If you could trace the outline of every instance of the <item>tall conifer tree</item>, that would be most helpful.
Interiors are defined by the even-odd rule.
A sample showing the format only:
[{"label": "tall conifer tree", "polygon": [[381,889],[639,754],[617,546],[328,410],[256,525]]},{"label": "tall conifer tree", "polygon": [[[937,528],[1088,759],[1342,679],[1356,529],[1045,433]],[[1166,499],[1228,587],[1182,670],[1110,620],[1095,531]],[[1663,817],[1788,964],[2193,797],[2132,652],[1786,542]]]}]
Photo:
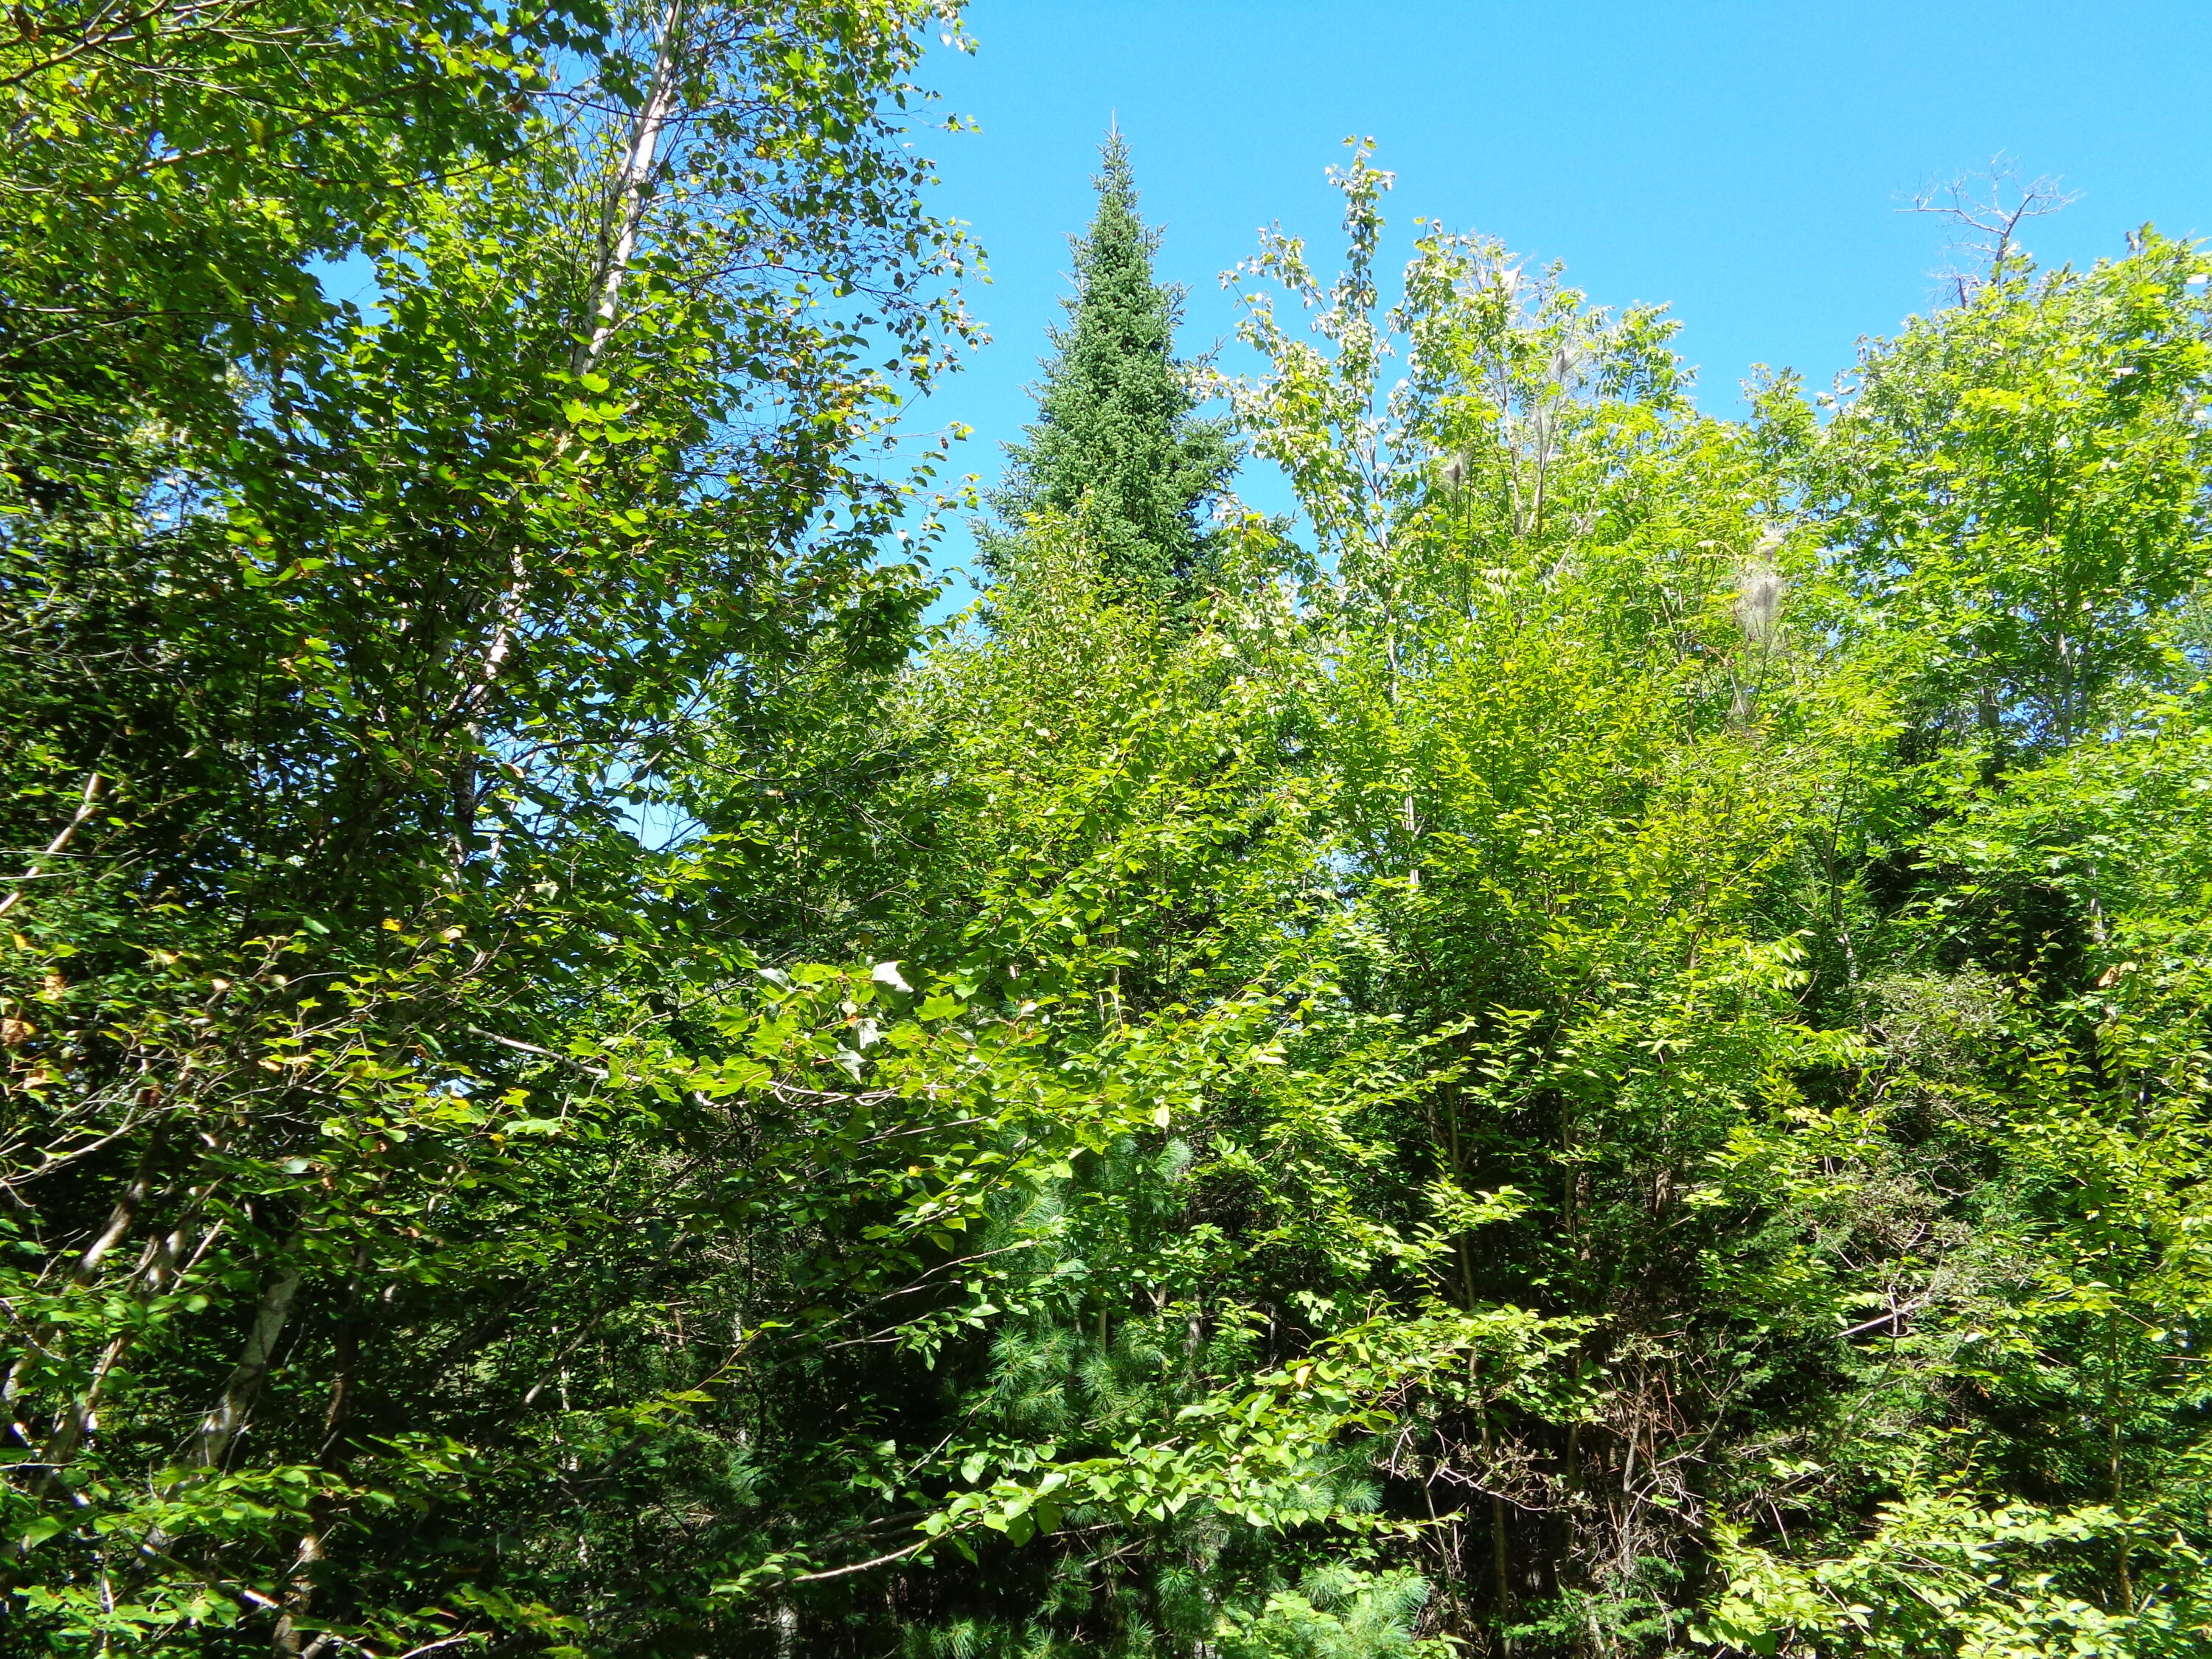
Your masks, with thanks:
[{"label": "tall conifer tree", "polygon": [[990,503],[1004,528],[984,533],[985,561],[1004,573],[1014,538],[1026,516],[1046,510],[1082,516],[1102,572],[1112,583],[1132,592],[1164,593],[1189,582],[1208,562],[1206,510],[1224,489],[1238,456],[1223,422],[1198,419],[1185,365],[1173,356],[1173,334],[1181,316],[1183,290],[1155,281],[1152,261],[1161,238],[1140,219],[1126,143],[1116,129],[1103,144],[1097,208],[1087,234],[1073,240],[1077,289],[1066,301],[1071,325],[1050,332],[1055,355],[1045,362],[1037,421],[1025,428],[1025,442],[1006,446],[1010,465]]}]

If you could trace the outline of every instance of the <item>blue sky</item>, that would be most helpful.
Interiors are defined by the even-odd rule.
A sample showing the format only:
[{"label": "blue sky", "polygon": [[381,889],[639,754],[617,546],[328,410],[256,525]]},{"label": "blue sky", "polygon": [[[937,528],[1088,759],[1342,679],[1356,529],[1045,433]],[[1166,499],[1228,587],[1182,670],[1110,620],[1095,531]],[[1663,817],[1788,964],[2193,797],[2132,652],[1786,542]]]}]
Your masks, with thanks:
[{"label": "blue sky", "polygon": [[[1795,367],[1821,383],[1850,362],[1855,343],[1931,304],[1946,234],[1938,222],[1898,212],[1899,193],[2009,153],[2030,174],[2057,173],[2081,199],[2029,228],[2027,245],[2047,263],[2116,252],[2132,226],[2212,234],[2212,3],[1607,3],[1504,5],[1485,1],[975,0],[967,15],[975,54],[936,53],[927,77],[981,132],[930,137],[945,179],[939,210],[968,222],[989,251],[993,280],[970,297],[995,339],[933,398],[922,423],[957,420],[975,429],[957,465],[995,478],[1000,441],[1018,435],[1069,262],[1064,237],[1088,220],[1097,143],[1113,116],[1130,143],[1146,217],[1166,230],[1160,274],[1190,286],[1185,350],[1230,335],[1236,314],[1217,281],[1271,222],[1307,235],[1321,270],[1335,268],[1335,198],[1322,179],[1348,134],[1371,135],[1398,182],[1389,206],[1395,246],[1402,252],[1417,215],[1497,235],[1518,252],[1566,261],[1569,279],[1600,302],[1670,301],[1706,408],[1726,413],[1752,363]],[[1277,482],[1252,476],[1243,493],[1269,507],[1285,506]],[[954,536],[939,562],[964,558],[965,537]]]}]

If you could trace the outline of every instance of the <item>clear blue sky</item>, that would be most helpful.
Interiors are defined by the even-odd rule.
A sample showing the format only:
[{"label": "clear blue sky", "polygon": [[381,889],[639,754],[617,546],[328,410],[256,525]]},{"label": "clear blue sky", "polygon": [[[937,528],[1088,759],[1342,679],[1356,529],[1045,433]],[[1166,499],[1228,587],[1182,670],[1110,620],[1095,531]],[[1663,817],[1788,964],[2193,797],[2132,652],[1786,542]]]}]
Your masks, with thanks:
[{"label": "clear blue sky", "polygon": [[[1341,249],[1322,169],[1342,160],[1346,135],[1371,135],[1399,183],[1389,201],[1394,244],[1401,252],[1416,215],[1499,236],[1518,252],[1567,262],[1569,279],[1601,302],[1671,301],[1705,407],[1725,412],[1752,363],[1796,367],[1820,383],[1850,363],[1855,343],[1929,305],[1946,233],[1936,222],[1897,212],[1899,193],[2008,152],[2030,173],[2057,173],[2082,199],[2028,230],[2027,245],[2047,263],[2112,253],[2134,225],[2212,234],[2212,5],[2208,0],[1891,3],[1889,0],[1496,3],[1492,0],[974,0],[967,16],[975,54],[936,53],[928,78],[981,132],[930,137],[945,179],[939,209],[969,223],[989,252],[993,279],[970,299],[995,339],[933,398],[924,422],[958,420],[975,428],[958,467],[996,477],[1000,441],[1018,435],[1069,262],[1065,237],[1088,220],[1097,143],[1112,114],[1130,143],[1146,217],[1166,230],[1160,274],[1190,286],[1185,351],[1229,335],[1235,314],[1217,281],[1271,222],[1305,234],[1325,273]],[[1247,498],[1281,507],[1279,483],[1252,476]],[[965,537],[955,536],[939,562],[966,557]]]}]

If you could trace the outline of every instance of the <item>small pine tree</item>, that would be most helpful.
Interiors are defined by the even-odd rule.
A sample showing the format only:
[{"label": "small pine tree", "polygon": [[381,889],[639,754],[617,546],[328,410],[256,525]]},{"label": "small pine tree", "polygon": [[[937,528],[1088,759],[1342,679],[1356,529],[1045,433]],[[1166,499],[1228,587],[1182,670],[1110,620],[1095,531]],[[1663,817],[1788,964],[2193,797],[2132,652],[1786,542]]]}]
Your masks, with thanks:
[{"label": "small pine tree", "polygon": [[1029,515],[1050,510],[1079,518],[1107,582],[1128,592],[1165,596],[1188,586],[1211,562],[1206,509],[1223,493],[1239,458],[1224,422],[1197,418],[1186,365],[1171,355],[1184,291],[1154,281],[1152,261],[1160,237],[1140,219],[1126,144],[1116,130],[1103,143],[1097,210],[1087,235],[1073,240],[1078,291],[1065,301],[1073,322],[1049,335],[1055,350],[1037,392],[1039,419],[1025,428],[1025,442],[1006,446],[1009,464],[1001,486],[988,500],[1000,526],[981,533],[984,562],[996,574],[1007,574],[1020,529]]}]

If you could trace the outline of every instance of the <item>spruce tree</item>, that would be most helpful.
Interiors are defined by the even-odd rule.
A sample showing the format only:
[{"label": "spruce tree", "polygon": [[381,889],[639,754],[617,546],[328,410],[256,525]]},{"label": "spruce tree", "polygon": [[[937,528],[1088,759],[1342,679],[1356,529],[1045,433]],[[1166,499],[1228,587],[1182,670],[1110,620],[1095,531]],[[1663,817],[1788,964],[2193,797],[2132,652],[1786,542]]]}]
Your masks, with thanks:
[{"label": "spruce tree", "polygon": [[1126,143],[1115,130],[1103,145],[1097,207],[1087,235],[1072,240],[1077,289],[1066,301],[1071,325],[1050,332],[1054,355],[1045,362],[1036,422],[1025,428],[1025,442],[1006,445],[1009,466],[990,503],[1002,527],[982,532],[984,562],[1000,575],[1009,568],[1013,543],[1028,516],[1047,510],[1080,517],[1103,576],[1124,592],[1166,595],[1189,583],[1207,564],[1211,548],[1206,511],[1223,492],[1239,457],[1223,422],[1197,418],[1186,365],[1172,356],[1184,291],[1155,281],[1152,261],[1161,239],[1139,216]]}]

